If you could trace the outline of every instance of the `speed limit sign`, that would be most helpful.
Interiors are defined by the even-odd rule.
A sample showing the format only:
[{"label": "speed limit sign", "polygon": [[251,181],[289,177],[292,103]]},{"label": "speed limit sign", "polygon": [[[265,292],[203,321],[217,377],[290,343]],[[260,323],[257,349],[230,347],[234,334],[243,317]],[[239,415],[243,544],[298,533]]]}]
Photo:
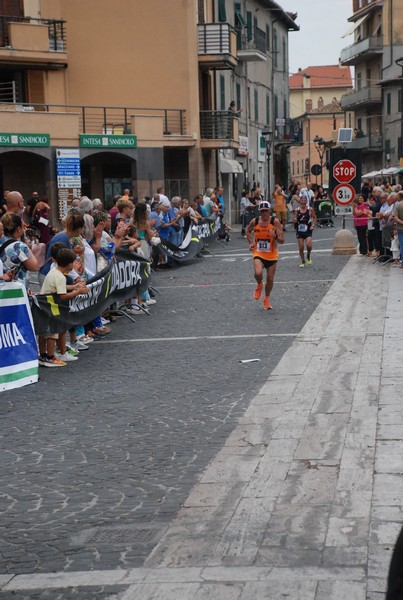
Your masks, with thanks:
[{"label": "speed limit sign", "polygon": [[352,203],[354,199],[355,195],[355,191],[352,185],[344,183],[343,184],[339,184],[334,188],[333,193],[333,198],[336,203],[341,206],[346,206]]}]

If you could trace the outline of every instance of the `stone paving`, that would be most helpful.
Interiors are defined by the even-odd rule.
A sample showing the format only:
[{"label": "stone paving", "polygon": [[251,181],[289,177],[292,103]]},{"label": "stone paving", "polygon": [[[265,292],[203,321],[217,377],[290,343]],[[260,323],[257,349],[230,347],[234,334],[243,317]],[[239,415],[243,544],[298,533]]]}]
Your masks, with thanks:
[{"label": "stone paving", "polygon": [[[102,372],[84,404],[82,389],[75,400],[74,380],[62,386],[63,398],[46,396],[46,384],[55,391],[54,369],[41,383],[44,399],[22,392],[27,422],[11,422],[11,434],[29,449],[19,452],[9,443],[7,456],[13,477],[13,494],[3,494],[3,516],[9,519],[0,554],[10,567],[0,575],[1,598],[115,598],[147,600],[177,598],[266,599],[288,597],[304,600],[343,597],[373,600],[382,598],[390,553],[401,523],[402,416],[397,392],[401,359],[399,335],[403,330],[399,309],[403,272],[353,257],[300,333],[295,319],[284,333],[284,320],[273,312],[270,331],[272,342],[242,339],[242,357],[267,354],[266,364],[255,363],[247,386],[240,366],[223,373],[239,351],[239,340],[217,342],[218,346],[199,339],[197,352],[190,355],[178,347],[176,361],[195,377],[189,393],[189,381],[179,376],[177,392],[166,403],[161,379],[151,385],[147,399],[156,403],[159,413],[149,420],[150,403],[136,396],[136,418],[130,417],[128,407],[143,363],[173,364],[158,344],[152,349],[129,342],[118,348],[122,371]],[[199,318],[194,320],[184,286],[181,304],[172,309],[174,316],[184,309],[192,318],[191,334],[203,334],[201,323],[208,314],[213,332],[229,335],[235,326],[209,307],[233,297],[238,333],[250,332],[251,319],[241,319],[237,306],[239,288],[217,289],[218,297],[211,300],[215,281],[223,283],[219,270],[206,263],[209,287],[198,289],[194,302]],[[307,303],[315,309],[315,300],[308,300],[309,277],[297,290],[305,295],[296,299],[294,293],[278,304],[283,317],[292,306],[292,318],[299,303],[304,316]],[[42,421],[51,427],[44,452],[35,441]],[[99,392],[114,375],[117,393],[103,399]],[[102,343],[90,359],[95,365],[114,344]],[[207,381],[218,361],[221,377],[212,388]],[[8,395],[5,414],[12,420],[16,400]],[[163,317],[158,322],[158,335],[173,334]],[[263,312],[253,315],[254,332],[259,332]],[[129,472],[138,467],[143,474],[141,485]],[[189,445],[177,420],[181,410]],[[15,503],[18,507],[19,528],[15,527]],[[88,465],[96,465],[88,479]],[[52,416],[51,401],[58,408]],[[37,490],[31,482],[42,481]],[[163,290],[168,299],[173,290]],[[183,406],[184,395],[190,406]]]}]

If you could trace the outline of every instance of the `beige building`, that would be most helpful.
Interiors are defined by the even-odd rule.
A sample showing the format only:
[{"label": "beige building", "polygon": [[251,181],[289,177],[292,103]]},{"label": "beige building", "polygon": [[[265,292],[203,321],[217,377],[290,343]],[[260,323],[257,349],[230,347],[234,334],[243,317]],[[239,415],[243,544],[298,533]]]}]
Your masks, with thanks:
[{"label": "beige building", "polygon": [[403,3],[392,0],[353,0],[350,33],[354,41],[342,50],[340,60],[342,64],[354,66],[355,72],[354,90],[342,98],[342,107],[355,112],[356,127],[360,134],[349,147],[363,149],[363,173],[374,171],[390,167],[399,166],[399,160],[402,156],[403,108],[402,96],[403,92]]},{"label": "beige building", "polygon": [[[108,205],[115,194],[128,187],[136,198],[150,195],[163,185],[168,195],[193,196],[211,185],[225,181],[230,220],[234,220],[237,209],[234,201],[244,180],[249,178],[261,139],[261,128],[279,125],[275,134],[283,136],[282,124],[288,113],[288,51],[287,36],[290,29],[297,30],[293,17],[272,0],[244,0],[236,4],[223,0],[150,0],[146,2],[93,0],[0,0],[0,167],[2,188],[20,189],[27,198],[34,189],[47,197],[62,213],[73,196],[80,193],[105,199]],[[233,99],[242,103],[246,116],[228,113],[228,104]],[[257,85],[251,86],[247,70],[255,80],[268,81],[266,94]],[[245,141],[249,134],[247,154],[237,152]],[[240,140],[238,116],[245,121]],[[280,91],[272,95],[273,85]],[[261,15],[255,10],[261,5]]]},{"label": "beige building", "polygon": [[[343,110],[340,104],[340,99],[347,90],[351,90],[352,84],[350,68],[337,65],[313,66],[302,69],[290,77],[290,110],[294,121],[299,123],[302,133],[301,144],[291,147],[290,153],[290,176],[299,180],[303,183],[310,181],[328,187],[329,175],[326,166],[329,160],[329,150],[337,138],[338,129],[342,127],[351,127],[351,115]],[[313,165],[320,165],[322,172],[315,176],[311,171]],[[324,140],[325,144],[318,144],[314,142],[315,138]]]}]

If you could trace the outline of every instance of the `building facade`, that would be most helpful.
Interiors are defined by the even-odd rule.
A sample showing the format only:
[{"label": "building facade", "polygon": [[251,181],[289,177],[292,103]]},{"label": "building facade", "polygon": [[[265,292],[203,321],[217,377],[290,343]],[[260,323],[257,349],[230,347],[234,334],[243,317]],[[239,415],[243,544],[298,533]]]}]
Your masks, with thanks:
[{"label": "building facade", "polygon": [[340,60],[342,64],[354,66],[355,72],[354,90],[342,98],[342,107],[355,112],[355,126],[359,134],[349,147],[363,149],[363,172],[378,171],[384,168],[398,166],[402,153],[403,114],[402,110],[403,70],[403,4],[392,0],[353,0],[353,13],[349,20],[351,24],[351,33],[354,37],[354,42],[342,50]]},{"label": "building facade", "polygon": [[[312,182],[328,187],[329,176],[326,166],[329,160],[329,148],[336,143],[338,128],[351,126],[351,113],[347,113],[341,108],[340,99],[345,92],[352,89],[352,81],[349,67],[342,67],[338,65],[329,65],[325,66],[310,66],[290,76],[290,101],[291,113],[294,123],[298,123],[302,133],[302,143],[292,147],[290,151],[290,169],[291,177],[299,180],[303,183]],[[314,165],[319,165],[322,172],[314,175],[311,170]],[[324,144],[318,144],[314,142],[315,138],[324,140]]]},{"label": "building facade", "polygon": [[[244,182],[267,181],[267,153],[261,146],[261,129],[273,127],[273,143],[281,142],[285,131],[282,124],[288,113],[288,31],[298,29],[293,17],[272,0],[194,0],[146,1],[121,0],[112,10],[111,3],[103,0],[0,0],[0,176],[3,189],[20,189],[27,197],[34,190],[45,196],[61,214],[73,196],[80,193],[104,199],[109,205],[114,195],[127,188],[140,198],[164,186],[168,195],[192,196],[217,183],[224,184],[230,220],[235,221],[236,201]],[[232,98],[243,112],[229,113],[228,106]]]}]

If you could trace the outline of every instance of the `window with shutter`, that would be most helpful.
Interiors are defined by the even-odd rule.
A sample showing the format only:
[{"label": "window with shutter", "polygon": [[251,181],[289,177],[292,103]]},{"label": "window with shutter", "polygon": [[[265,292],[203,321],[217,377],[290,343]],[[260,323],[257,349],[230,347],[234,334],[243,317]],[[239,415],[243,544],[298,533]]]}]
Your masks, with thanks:
[{"label": "window with shutter", "polygon": [[0,15],[19,17],[23,17],[24,15],[23,0],[0,0]]}]

